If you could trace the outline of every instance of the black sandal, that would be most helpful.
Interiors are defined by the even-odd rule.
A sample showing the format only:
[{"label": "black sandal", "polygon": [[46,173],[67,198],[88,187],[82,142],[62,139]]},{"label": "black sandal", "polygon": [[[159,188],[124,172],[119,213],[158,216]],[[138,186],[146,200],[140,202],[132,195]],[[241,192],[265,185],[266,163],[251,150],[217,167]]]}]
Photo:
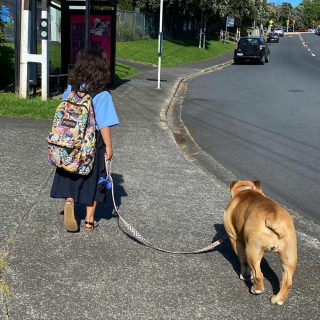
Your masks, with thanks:
[{"label": "black sandal", "polygon": [[87,224],[91,225],[89,226],[91,227],[85,226],[85,230],[88,231],[92,231],[100,225],[96,222],[94,220],[93,222],[87,221],[85,219],[85,225]]}]

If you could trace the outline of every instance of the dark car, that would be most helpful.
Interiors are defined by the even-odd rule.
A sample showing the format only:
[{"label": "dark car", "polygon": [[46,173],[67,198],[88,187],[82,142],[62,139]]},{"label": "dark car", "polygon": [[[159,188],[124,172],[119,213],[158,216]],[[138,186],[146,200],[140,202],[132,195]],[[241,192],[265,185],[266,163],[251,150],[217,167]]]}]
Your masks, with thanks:
[{"label": "dark car", "polygon": [[252,37],[242,37],[238,42],[234,51],[234,64],[238,64],[241,61],[253,61],[260,62],[264,65],[264,62],[269,62],[270,54],[270,50],[263,37]]},{"label": "dark car", "polygon": [[269,33],[267,36],[267,40],[268,44],[270,42],[277,42],[278,44],[279,40],[279,35],[276,33]]}]

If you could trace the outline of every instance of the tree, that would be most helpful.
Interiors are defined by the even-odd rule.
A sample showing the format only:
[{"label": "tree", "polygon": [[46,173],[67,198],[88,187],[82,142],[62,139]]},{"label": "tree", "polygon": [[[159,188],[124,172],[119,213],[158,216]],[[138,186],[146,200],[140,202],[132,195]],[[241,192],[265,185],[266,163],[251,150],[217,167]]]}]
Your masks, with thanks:
[{"label": "tree", "polygon": [[320,21],[320,0],[316,0],[312,1],[308,0],[304,0],[298,7],[299,13],[302,12],[301,19],[303,21],[303,25],[308,28],[313,27],[313,20],[315,20],[315,25],[318,25]]},{"label": "tree", "polygon": [[286,21],[289,19],[290,21],[293,17],[295,19],[297,18],[293,16],[293,8],[290,2],[283,2],[282,5],[278,6],[277,9],[277,20],[278,24],[283,26],[286,25]]},{"label": "tree", "polygon": [[[0,15],[0,45],[4,43],[5,41],[5,36],[4,29],[5,23],[2,19]],[[2,6],[0,4],[0,10],[2,10]]]},{"label": "tree", "polygon": [[122,4],[118,4],[118,9],[132,11],[134,10],[135,3],[134,2],[136,1],[132,0],[124,0],[126,1]]}]

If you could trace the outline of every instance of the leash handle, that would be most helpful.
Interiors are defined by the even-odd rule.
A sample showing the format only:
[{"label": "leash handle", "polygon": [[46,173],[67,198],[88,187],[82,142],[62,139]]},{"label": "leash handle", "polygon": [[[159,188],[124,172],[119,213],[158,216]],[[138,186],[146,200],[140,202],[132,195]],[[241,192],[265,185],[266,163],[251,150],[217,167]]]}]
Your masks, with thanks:
[{"label": "leash handle", "polygon": [[211,250],[215,247],[219,245],[223,242],[223,238],[220,239],[212,243],[201,249],[193,251],[172,251],[160,248],[144,238],[141,234],[122,217],[115,202],[114,191],[114,185],[111,173],[111,159],[107,160],[105,154],[105,162],[106,170],[108,178],[111,183],[111,190],[113,203],[115,211],[118,216],[118,224],[120,229],[127,235],[129,234],[123,230],[120,225],[119,221],[121,221],[130,232],[133,237],[141,243],[146,246],[150,248],[154,249],[158,251],[174,254],[197,254],[207,252]]},{"label": "leash handle", "polygon": [[105,159],[105,163],[106,171],[107,175],[109,175],[111,171],[111,164],[112,158],[108,160],[107,158],[107,154],[104,155]]}]

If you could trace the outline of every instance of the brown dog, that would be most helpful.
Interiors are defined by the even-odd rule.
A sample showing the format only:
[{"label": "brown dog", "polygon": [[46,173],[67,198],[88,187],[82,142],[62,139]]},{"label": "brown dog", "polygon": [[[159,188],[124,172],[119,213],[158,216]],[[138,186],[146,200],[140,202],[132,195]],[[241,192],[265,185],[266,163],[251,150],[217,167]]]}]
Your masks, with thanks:
[{"label": "brown dog", "polygon": [[240,279],[247,280],[253,275],[254,283],[250,290],[254,294],[259,294],[264,291],[263,276],[260,268],[260,264],[265,252],[270,251],[278,253],[283,267],[281,288],[277,295],[271,298],[271,303],[282,305],[285,301],[292,285],[292,277],[296,267],[297,261],[297,243],[295,230],[292,218],[288,212],[278,204],[265,196],[262,190],[260,181],[233,181],[230,185],[231,199],[224,213],[224,226],[226,231],[229,236],[232,246],[239,259],[241,271]]}]

